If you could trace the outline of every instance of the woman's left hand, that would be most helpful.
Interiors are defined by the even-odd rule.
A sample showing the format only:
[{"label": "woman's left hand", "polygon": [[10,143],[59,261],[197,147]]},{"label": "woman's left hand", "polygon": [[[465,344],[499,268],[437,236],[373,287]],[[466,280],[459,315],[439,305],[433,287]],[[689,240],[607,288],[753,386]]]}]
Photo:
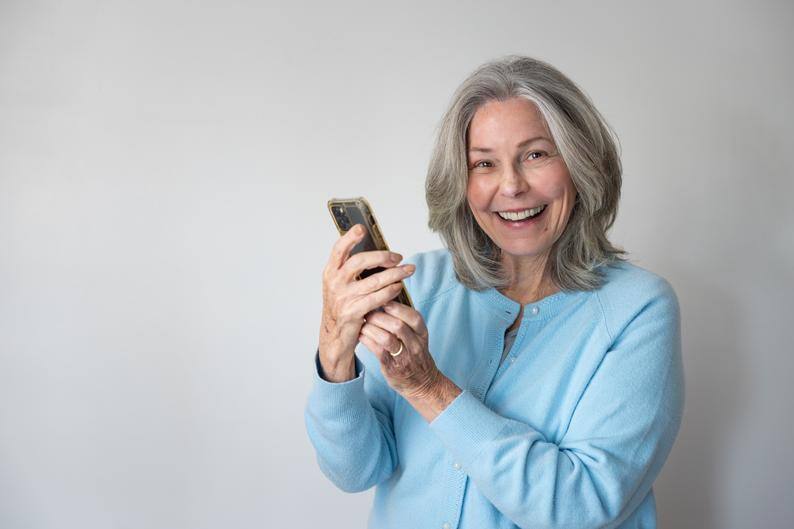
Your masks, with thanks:
[{"label": "woman's left hand", "polygon": [[[398,302],[388,302],[383,308],[385,312],[372,311],[367,314],[358,339],[371,350],[380,360],[382,374],[391,387],[405,398],[411,399],[426,396],[433,392],[443,376],[437,367],[428,349],[428,332],[421,314],[414,309]],[[400,350],[402,342],[403,349],[396,357],[391,354]]]}]

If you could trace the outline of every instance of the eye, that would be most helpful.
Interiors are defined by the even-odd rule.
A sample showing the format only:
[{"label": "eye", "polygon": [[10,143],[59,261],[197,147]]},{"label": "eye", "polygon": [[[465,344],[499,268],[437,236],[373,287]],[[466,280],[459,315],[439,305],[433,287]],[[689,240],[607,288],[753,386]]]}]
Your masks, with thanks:
[{"label": "eye", "polygon": [[[472,169],[477,168],[491,167],[491,162],[486,160],[481,161],[477,162],[472,166]],[[481,165],[483,164],[489,164],[487,165]]]},{"label": "eye", "polygon": [[547,154],[543,151],[532,151],[528,153],[527,158],[527,159],[532,160],[536,160],[546,155]]}]

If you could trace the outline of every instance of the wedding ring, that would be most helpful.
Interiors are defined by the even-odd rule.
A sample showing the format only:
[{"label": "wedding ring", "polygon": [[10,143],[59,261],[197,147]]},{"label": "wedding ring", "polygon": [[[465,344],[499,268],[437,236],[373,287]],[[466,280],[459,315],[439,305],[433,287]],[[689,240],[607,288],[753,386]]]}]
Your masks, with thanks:
[{"label": "wedding ring", "polygon": [[395,357],[401,354],[403,350],[403,345],[404,345],[402,341],[400,341],[400,346],[399,350],[395,353],[392,353],[390,350],[389,354],[394,357]]}]

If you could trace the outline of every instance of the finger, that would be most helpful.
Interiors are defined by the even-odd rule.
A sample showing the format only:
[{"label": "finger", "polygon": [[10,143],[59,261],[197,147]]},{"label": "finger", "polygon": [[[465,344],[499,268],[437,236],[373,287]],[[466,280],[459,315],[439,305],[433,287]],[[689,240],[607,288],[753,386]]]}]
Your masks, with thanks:
[{"label": "finger", "polygon": [[380,327],[366,322],[362,327],[360,333],[368,338],[385,352],[392,353],[398,351],[402,344],[397,337]]},{"label": "finger", "polygon": [[428,333],[424,320],[421,314],[413,308],[398,302],[392,301],[384,305],[383,308],[386,313],[399,319],[406,323],[419,336],[426,337]]},{"label": "finger", "polygon": [[[385,338],[380,334],[373,338],[382,338],[390,341],[392,336],[401,341],[407,347],[412,350],[417,350],[421,349],[420,341],[416,333],[403,321],[393,316],[383,312],[373,312],[365,316],[366,325],[375,326],[375,329],[379,329],[390,335]],[[399,342],[396,347],[399,348]],[[391,341],[387,343],[395,343]]]},{"label": "finger", "polygon": [[367,336],[363,334],[359,334],[358,341],[365,345],[367,349],[373,353],[378,359],[382,363],[386,360],[385,356],[387,353],[375,342]]},{"label": "finger", "polygon": [[409,264],[390,268],[372,275],[355,283],[352,292],[358,295],[364,295],[373,292],[393,283],[401,281],[415,272],[415,265]]},{"label": "finger", "polygon": [[343,273],[350,279],[357,277],[363,270],[374,268],[379,266],[385,268],[390,268],[395,266],[403,259],[400,254],[384,250],[372,250],[358,253],[350,257],[344,264],[342,268]]},{"label": "finger", "polygon": [[402,283],[392,283],[384,288],[359,298],[351,304],[350,308],[351,312],[362,316],[382,306],[397,296],[402,289]]},{"label": "finger", "polygon": [[348,258],[351,250],[355,247],[355,245],[363,239],[365,231],[362,225],[358,224],[349,230],[343,235],[339,237],[333,246],[329,263],[337,269],[341,268]]}]

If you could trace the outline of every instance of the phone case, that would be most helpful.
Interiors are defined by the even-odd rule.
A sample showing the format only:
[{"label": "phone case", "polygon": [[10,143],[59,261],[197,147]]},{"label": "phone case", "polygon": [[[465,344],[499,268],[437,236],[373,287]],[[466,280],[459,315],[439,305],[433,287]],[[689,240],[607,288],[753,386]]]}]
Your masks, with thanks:
[{"label": "phone case", "polygon": [[[347,199],[330,199],[327,204],[330,213],[339,234],[343,235],[356,224],[362,224],[366,230],[365,237],[351,249],[351,255],[364,251],[385,250],[390,250],[383,236],[372,212],[372,208],[364,197],[356,197]],[[410,297],[404,285],[395,300],[408,306],[414,307]],[[357,279],[362,279],[384,270],[383,266],[362,271]]]}]

